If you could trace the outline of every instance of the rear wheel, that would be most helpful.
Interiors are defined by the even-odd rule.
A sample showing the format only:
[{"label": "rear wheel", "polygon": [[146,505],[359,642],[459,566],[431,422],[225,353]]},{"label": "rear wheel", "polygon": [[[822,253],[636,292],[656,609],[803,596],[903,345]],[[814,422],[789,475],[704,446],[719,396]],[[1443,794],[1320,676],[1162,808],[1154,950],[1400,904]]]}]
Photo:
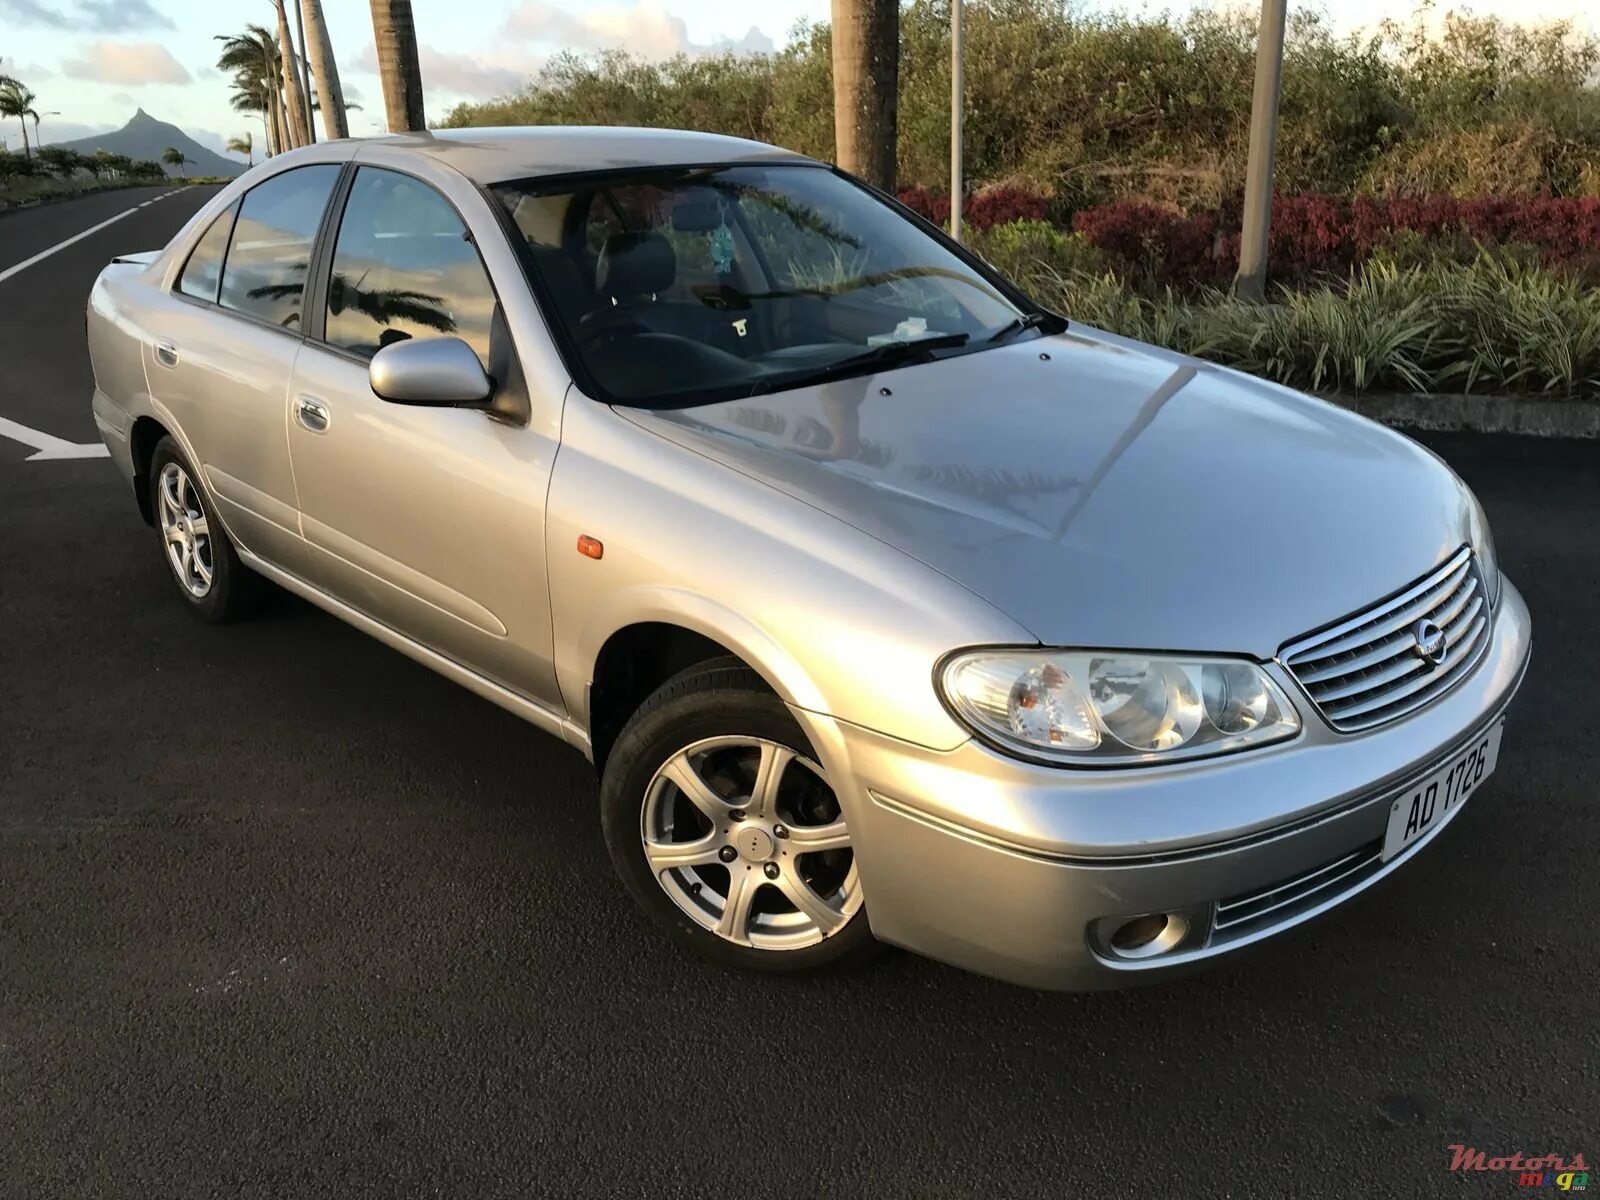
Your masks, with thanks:
[{"label": "rear wheel", "polygon": [[245,614],[256,603],[263,581],[242,564],[230,540],[211,510],[192,469],[176,442],[168,435],[157,444],[152,457],[149,486],[164,558],[190,610],[203,620],[219,624]]},{"label": "rear wheel", "polygon": [[731,658],[697,666],[668,682],[643,705],[624,729],[608,759],[602,784],[602,818],[605,838],[617,871],[642,908],[677,942],[714,961],[755,970],[800,971],[866,958],[878,947],[870,935],[849,829],[827,776],[788,710],[751,670]]}]

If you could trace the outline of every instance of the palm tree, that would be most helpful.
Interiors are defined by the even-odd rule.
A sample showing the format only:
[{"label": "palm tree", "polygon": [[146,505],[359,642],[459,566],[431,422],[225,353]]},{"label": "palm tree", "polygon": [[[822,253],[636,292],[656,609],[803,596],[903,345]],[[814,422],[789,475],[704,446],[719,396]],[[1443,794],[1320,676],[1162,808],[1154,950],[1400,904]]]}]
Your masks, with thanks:
[{"label": "palm tree", "polygon": [[165,164],[177,167],[186,179],[185,164],[193,161],[186,158],[182,151],[174,147],[168,147],[163,151],[162,160]]},{"label": "palm tree", "polygon": [[392,133],[425,129],[422,83],[411,0],[370,0],[377,56],[382,83],[388,128]]},{"label": "palm tree", "polygon": [[24,142],[24,158],[31,158],[31,149],[28,135],[27,120],[31,117],[37,126],[39,115],[32,106],[37,97],[32,91],[15,79],[6,76],[0,84],[0,115],[16,117],[21,125]]},{"label": "palm tree", "polygon": [[230,138],[225,147],[230,153],[246,153],[248,166],[253,167],[253,136],[248,132],[242,135]]},{"label": "palm tree", "polygon": [[887,192],[894,192],[896,165],[899,31],[899,0],[832,0],[832,50],[834,81],[836,156],[839,165]]},{"label": "palm tree", "polygon": [[299,0],[305,29],[304,48],[310,67],[316,78],[326,136],[330,139],[349,137],[346,108],[331,40],[320,0]]},{"label": "palm tree", "polygon": [[301,146],[309,143],[309,116],[306,96],[297,66],[298,60],[288,24],[284,0],[272,0],[277,14],[277,42],[281,52],[281,73],[283,80],[283,94],[286,99],[291,146]]},{"label": "palm tree", "polygon": [[281,93],[280,54],[275,37],[261,25],[249,24],[244,34],[215,36],[224,45],[216,65],[221,70],[234,72],[234,92],[232,104],[236,111],[260,113],[262,118],[269,156],[291,149]]},{"label": "palm tree", "polygon": [[242,73],[234,79],[230,102],[235,112],[256,114],[262,121],[265,139],[264,153],[268,157],[272,156],[276,143],[276,126],[273,99],[264,81],[260,79],[248,79]]}]

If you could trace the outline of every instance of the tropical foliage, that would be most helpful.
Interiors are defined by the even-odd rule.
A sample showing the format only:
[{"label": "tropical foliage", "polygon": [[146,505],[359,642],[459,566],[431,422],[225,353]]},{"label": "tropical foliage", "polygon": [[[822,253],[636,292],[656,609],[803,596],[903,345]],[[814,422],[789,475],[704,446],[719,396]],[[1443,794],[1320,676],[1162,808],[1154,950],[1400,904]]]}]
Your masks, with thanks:
[{"label": "tropical foliage", "polygon": [[4,75],[0,80],[0,116],[13,117],[19,121],[22,131],[24,158],[31,156],[28,122],[32,120],[36,140],[40,115],[34,107],[37,97],[33,92],[17,79]]},{"label": "tropical foliage", "polygon": [[0,208],[44,199],[68,196],[166,178],[161,164],[151,161],[137,161],[102,149],[89,156],[60,146],[46,146],[35,151],[32,157],[0,150]]},{"label": "tropical foliage", "polygon": [[218,69],[232,74],[231,103],[236,112],[256,114],[262,121],[266,153],[271,155],[291,148],[281,94],[281,56],[275,36],[261,25],[249,24],[241,34],[215,36],[222,48],[217,61]]},{"label": "tropical foliage", "polygon": [[[345,102],[320,0],[300,0],[299,14],[308,51],[304,59],[293,41],[284,0],[274,0],[277,33],[253,22],[238,34],[214,35],[221,46],[217,62],[218,69],[232,76],[231,104],[236,112],[253,114],[261,120],[267,157],[316,141],[312,113],[321,111],[328,138],[348,136],[347,110],[356,107]],[[304,80],[311,79],[309,94]],[[252,150],[238,150],[253,157]]]},{"label": "tropical foliage", "polygon": [[[1563,273],[1549,271],[1513,252],[1483,250],[1466,263],[1444,257],[1406,263],[1381,253],[1347,274],[1300,288],[1280,288],[1271,305],[1249,304],[1211,287],[1187,294],[1168,289],[1141,292],[1117,276],[1074,265],[1061,269],[1041,257],[1010,263],[1021,284],[1043,303],[1089,325],[1182,351],[1301,389],[1325,392],[1363,391],[1537,393],[1563,397],[1600,391],[1600,292]],[[1002,227],[976,239],[981,248],[1010,237]],[[1064,244],[1083,246],[1081,237],[1068,236]]]},{"label": "tropical foliage", "polygon": [[[1422,16],[1360,37],[1336,35],[1314,12],[1300,10],[1292,21],[1285,61],[1277,180],[1284,193],[1600,195],[1600,44],[1567,22],[1527,28],[1492,18]],[[1070,209],[1132,198],[1187,210],[1221,208],[1242,188],[1253,68],[1255,18],[1244,10],[1153,16],[1106,15],[1058,0],[968,0],[966,21],[967,173],[975,187],[1014,180]],[[445,118],[446,125],[577,123],[640,124],[707,129],[774,142],[825,158],[835,157],[830,30],[811,25],[775,56],[681,57],[653,64],[615,53],[595,57],[557,56],[519,92],[485,103],[460,105]],[[903,8],[900,22],[898,179],[903,186],[948,188],[949,10],[947,0],[915,0]]]}]

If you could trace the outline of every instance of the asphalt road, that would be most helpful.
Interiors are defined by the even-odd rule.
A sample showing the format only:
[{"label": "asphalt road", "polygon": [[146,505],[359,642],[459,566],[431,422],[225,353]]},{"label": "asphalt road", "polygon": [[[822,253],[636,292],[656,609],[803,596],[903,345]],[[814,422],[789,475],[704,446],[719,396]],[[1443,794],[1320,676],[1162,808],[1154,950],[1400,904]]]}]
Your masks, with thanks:
[{"label": "asphalt road", "polygon": [[[1250,956],[1177,985],[1083,997],[1030,993],[895,953],[856,975],[801,981],[734,976],[682,957],[644,925],[612,878],[598,832],[595,782],[579,755],[311,608],[286,597],[250,623],[215,630],[188,618],[125,488],[104,460],[23,463],[27,449],[0,438],[0,1197],[611,1195],[615,1196],[1510,1195],[1515,1177],[1448,1173],[1449,1144],[1600,1160],[1600,757],[1595,682],[1600,676],[1600,446],[1442,437],[1431,441],[1477,489],[1538,623],[1534,664],[1507,734],[1497,777],[1430,849],[1385,887]],[[81,307],[94,274],[112,254],[162,245],[204,197],[200,188],[161,200],[0,284],[0,415],[75,441],[93,440]],[[130,192],[0,218],[0,270],[146,196]]]}]

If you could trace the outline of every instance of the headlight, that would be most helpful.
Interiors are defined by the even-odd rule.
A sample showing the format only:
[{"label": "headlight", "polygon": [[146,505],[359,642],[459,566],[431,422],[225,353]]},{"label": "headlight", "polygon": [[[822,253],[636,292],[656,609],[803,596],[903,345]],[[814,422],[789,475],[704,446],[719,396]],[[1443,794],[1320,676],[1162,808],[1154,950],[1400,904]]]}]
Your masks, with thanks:
[{"label": "headlight", "polygon": [[945,704],[980,737],[1020,756],[1092,765],[1141,764],[1216,754],[1282,740],[1300,731],[1300,717],[1281,689],[1257,664],[1244,659],[1146,655],[1115,652],[1032,650],[975,650],[950,657],[937,674]]},{"label": "headlight", "polygon": [[1497,603],[1500,589],[1500,575],[1495,548],[1487,517],[1476,497],[1472,497],[1469,527],[1472,547],[1477,558],[1491,607]]}]

